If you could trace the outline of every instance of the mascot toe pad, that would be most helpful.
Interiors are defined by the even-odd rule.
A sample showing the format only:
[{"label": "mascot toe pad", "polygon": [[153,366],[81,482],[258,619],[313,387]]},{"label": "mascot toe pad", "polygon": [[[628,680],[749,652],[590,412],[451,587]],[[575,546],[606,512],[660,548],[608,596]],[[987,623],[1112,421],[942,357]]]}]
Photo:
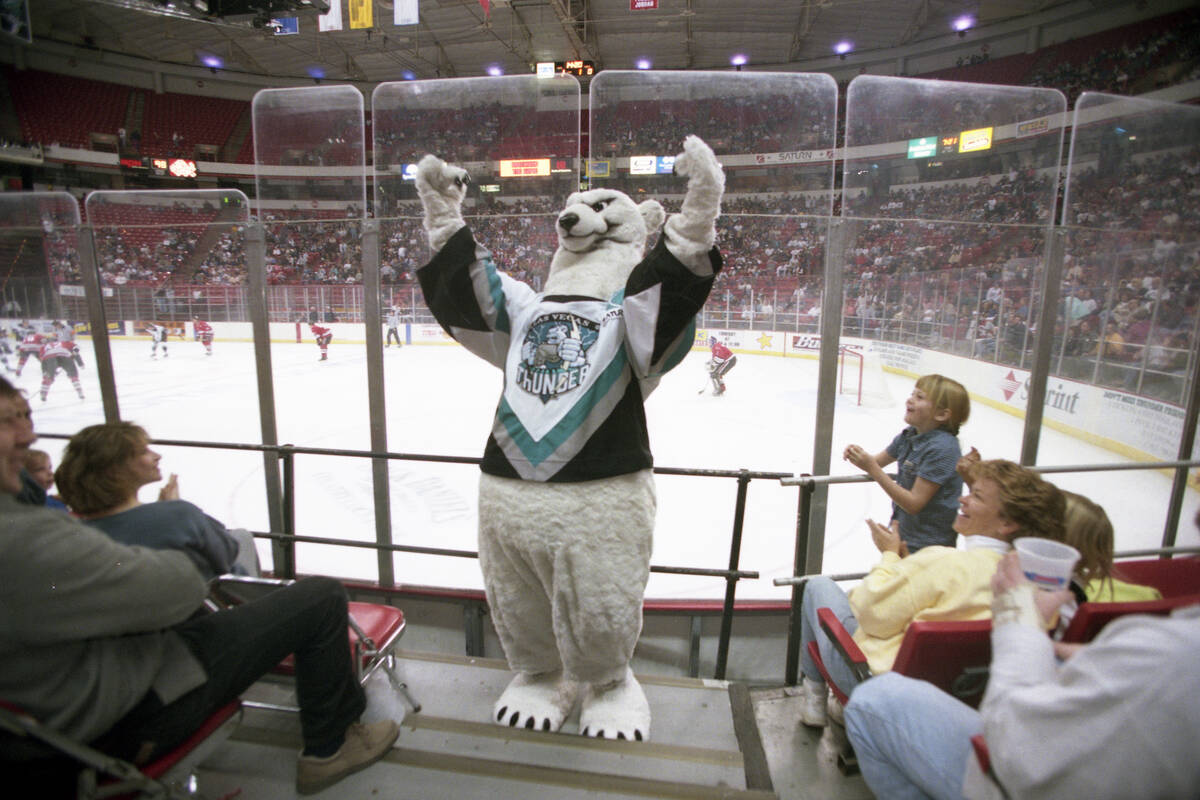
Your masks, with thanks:
[{"label": "mascot toe pad", "polygon": [[553,732],[558,731],[575,706],[579,688],[577,683],[564,679],[560,671],[546,675],[533,676],[522,673],[517,675],[502,694],[493,707],[493,721],[501,725]]},{"label": "mascot toe pad", "polygon": [[644,741],[648,739],[651,717],[649,704],[643,690],[630,670],[624,679],[614,685],[588,687],[584,694],[580,718],[580,731],[582,735],[599,738]]}]

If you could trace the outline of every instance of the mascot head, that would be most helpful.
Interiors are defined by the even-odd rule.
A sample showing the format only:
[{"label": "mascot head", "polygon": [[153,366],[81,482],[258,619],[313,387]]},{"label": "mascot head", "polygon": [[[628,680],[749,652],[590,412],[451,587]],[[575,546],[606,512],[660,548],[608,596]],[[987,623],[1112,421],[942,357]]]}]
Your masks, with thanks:
[{"label": "mascot head", "polygon": [[556,228],[559,246],[553,258],[544,291],[548,294],[583,295],[607,300],[624,287],[629,274],[642,259],[648,235],[659,230],[666,216],[660,203],[651,199],[636,205],[628,195],[614,189],[595,189],[572,194],[557,219]]}]

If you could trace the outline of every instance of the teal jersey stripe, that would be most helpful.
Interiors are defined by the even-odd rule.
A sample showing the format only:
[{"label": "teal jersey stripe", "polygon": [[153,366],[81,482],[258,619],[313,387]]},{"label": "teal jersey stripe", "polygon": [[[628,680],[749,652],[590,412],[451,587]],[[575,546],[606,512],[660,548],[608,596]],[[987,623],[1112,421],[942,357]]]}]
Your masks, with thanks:
[{"label": "teal jersey stripe", "polygon": [[510,335],[510,326],[501,279],[494,262],[489,253],[481,261],[487,281],[488,292],[495,310],[494,330]]},{"label": "teal jersey stripe", "polygon": [[672,369],[680,363],[687,355],[690,351],[695,341],[696,324],[694,318],[688,326],[686,330],[681,336],[679,340],[679,345],[674,352],[668,356],[661,371],[664,374]]},{"label": "teal jersey stripe", "polygon": [[538,466],[557,451],[584,423],[601,398],[609,392],[627,367],[627,357],[622,348],[616,355],[589,389],[577,399],[571,410],[540,441],[534,439],[521,423],[518,417],[502,396],[497,412],[497,417],[511,438],[531,465]]}]

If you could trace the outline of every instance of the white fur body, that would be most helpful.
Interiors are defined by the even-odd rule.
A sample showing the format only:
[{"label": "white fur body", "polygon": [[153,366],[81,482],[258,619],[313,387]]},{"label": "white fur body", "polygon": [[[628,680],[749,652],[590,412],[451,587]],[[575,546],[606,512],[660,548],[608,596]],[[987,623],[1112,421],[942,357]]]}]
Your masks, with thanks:
[{"label": "white fur body", "polygon": [[[480,560],[494,623],[511,668],[518,674],[493,707],[492,719],[501,724],[557,731],[581,697],[581,729],[586,735],[631,739],[649,738],[650,708],[628,665],[641,630],[641,606],[649,568],[656,504],[652,472],[647,469],[607,478],[580,482],[538,482],[482,474],[479,494]],[[608,300],[625,287],[631,273],[644,256],[648,239],[663,225],[664,211],[656,200],[636,204],[623,192],[601,188],[571,195],[556,224],[559,242],[543,292],[547,295],[573,295]],[[680,213],[670,216],[663,228],[667,250],[695,276],[713,275],[712,249],[725,175],[711,149],[696,136],[688,136],[674,166],[689,182]],[[418,164],[416,183],[431,247],[438,252],[464,224],[460,209],[470,180],[465,171],[428,154]]]}]

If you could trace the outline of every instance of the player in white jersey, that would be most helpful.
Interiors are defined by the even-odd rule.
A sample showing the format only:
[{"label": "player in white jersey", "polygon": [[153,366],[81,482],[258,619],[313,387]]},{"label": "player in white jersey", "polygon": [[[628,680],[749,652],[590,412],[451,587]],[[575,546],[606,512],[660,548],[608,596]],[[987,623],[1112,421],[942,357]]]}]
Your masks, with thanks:
[{"label": "player in white jersey", "polygon": [[387,331],[387,335],[385,347],[390,347],[394,337],[398,348],[402,346],[402,341],[398,333],[398,329],[402,322],[402,313],[397,307],[391,307],[388,311],[386,317]]},{"label": "player in white jersey", "polygon": [[149,323],[146,328],[146,332],[150,334],[152,339],[152,348],[151,359],[157,358],[157,351],[161,344],[164,359],[168,356],[167,346],[168,330],[165,326]]}]

